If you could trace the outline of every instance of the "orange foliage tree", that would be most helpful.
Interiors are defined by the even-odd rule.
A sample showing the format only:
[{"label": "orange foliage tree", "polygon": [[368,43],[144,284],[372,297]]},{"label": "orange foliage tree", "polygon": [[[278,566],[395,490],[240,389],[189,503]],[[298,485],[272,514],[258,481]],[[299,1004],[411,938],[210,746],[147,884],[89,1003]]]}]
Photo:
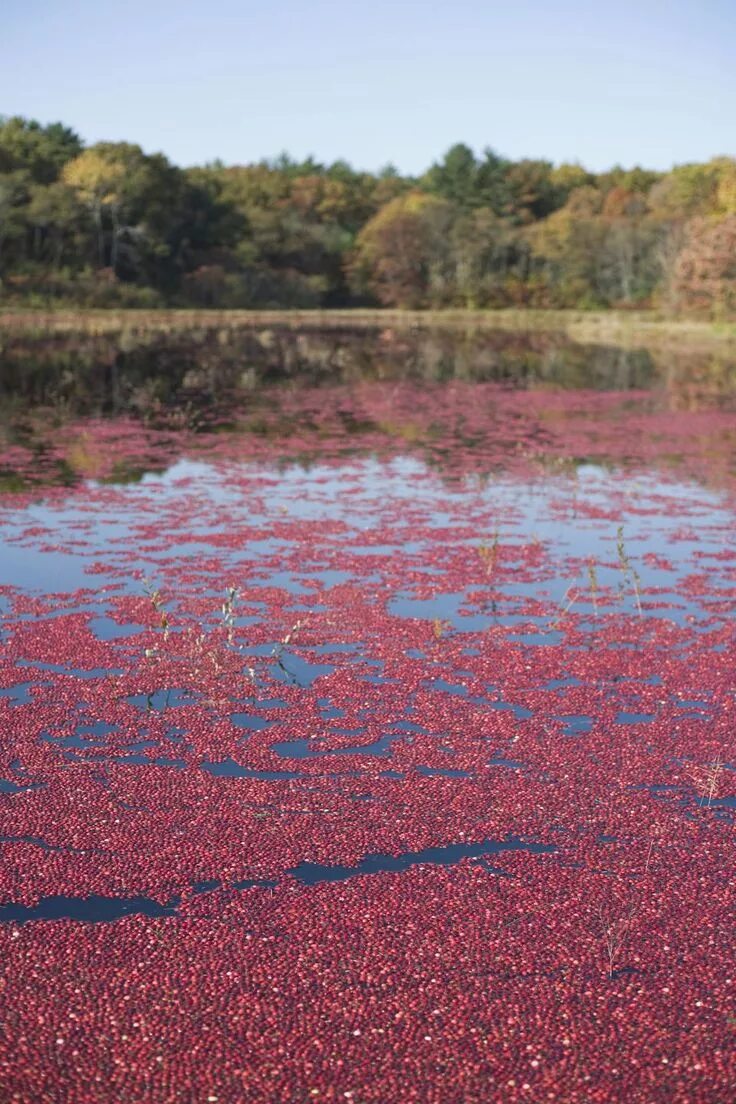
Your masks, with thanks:
[{"label": "orange foliage tree", "polygon": [[683,247],[675,263],[674,280],[674,289],[680,309],[707,312],[714,316],[736,316],[736,213],[716,221],[703,217],[695,218],[687,225]]},{"label": "orange foliage tree", "polygon": [[351,281],[356,291],[371,293],[385,306],[414,308],[438,304],[446,279],[445,268],[448,262],[448,234],[452,220],[452,207],[446,201],[419,191],[412,191],[390,201],[364,226],[357,238],[355,248],[348,266]]}]

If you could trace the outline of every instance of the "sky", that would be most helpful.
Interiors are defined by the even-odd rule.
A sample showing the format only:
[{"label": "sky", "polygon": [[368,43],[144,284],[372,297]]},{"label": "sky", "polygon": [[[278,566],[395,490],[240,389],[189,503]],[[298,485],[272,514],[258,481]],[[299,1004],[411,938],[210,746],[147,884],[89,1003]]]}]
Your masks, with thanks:
[{"label": "sky", "polygon": [[358,168],[375,170],[391,162],[404,173],[419,174],[459,140],[480,151],[487,146],[506,156],[580,162],[596,172],[618,164],[666,169],[674,164],[736,153],[736,0],[503,0],[217,0],[0,0],[0,113],[67,123],[87,142],[128,139],[183,166],[209,162],[246,163],[288,152],[297,159],[311,155],[323,163],[345,158]]}]

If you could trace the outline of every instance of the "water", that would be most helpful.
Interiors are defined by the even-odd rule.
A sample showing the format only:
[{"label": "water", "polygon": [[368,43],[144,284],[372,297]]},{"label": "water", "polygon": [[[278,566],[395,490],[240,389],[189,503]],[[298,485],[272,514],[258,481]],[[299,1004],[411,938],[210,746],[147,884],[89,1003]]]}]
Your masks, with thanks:
[{"label": "water", "polygon": [[[485,642],[499,632],[513,649],[579,649],[615,621],[661,632],[664,624],[709,637],[729,620],[733,605],[731,560],[722,553],[735,522],[729,481],[707,482],[682,417],[680,462],[649,447],[638,461],[610,418],[618,400],[576,396],[570,413],[557,401],[558,442],[550,445],[547,409],[537,395],[520,464],[524,405],[488,384],[457,390],[439,386],[427,407],[425,393],[405,383],[340,394],[340,424],[322,433],[329,458],[294,464],[282,456],[295,441],[274,435],[254,458],[249,437],[166,434],[166,455],[134,483],[82,478],[74,487],[3,500],[0,560],[6,610],[2,634],[13,650],[0,696],[13,709],[46,707],[59,693],[73,705],[76,679],[98,690],[116,680],[126,686],[111,715],[128,701],[142,717],[122,713],[125,741],[110,738],[122,725],[64,731],[62,716],[52,731],[37,730],[36,746],[79,762],[199,770],[221,779],[314,780],[316,761],[359,760],[362,775],[374,760],[398,759],[428,778],[477,779],[480,762],[448,765],[435,757],[452,754],[454,707],[428,728],[408,720],[418,693],[472,711],[510,715],[498,747],[484,750],[483,764],[515,763],[516,730],[535,725],[578,740],[596,730],[598,686],[581,679],[522,679],[522,685],[499,685],[481,673]],[[660,718],[661,707],[642,708],[624,683],[607,695],[619,703],[612,724],[644,727]],[[42,622],[54,627],[66,657],[23,653],[25,635]],[[186,758],[172,754],[167,732],[143,734],[142,722],[176,709]],[[202,757],[187,725],[227,725],[219,755]],[[95,453],[96,436],[115,441],[115,423],[81,423],[86,453]],[[233,583],[240,589],[227,641],[223,641],[222,594]],[[144,578],[164,594],[168,628],[145,598]],[[314,409],[309,389],[288,399],[290,429],[299,424],[298,408]],[[682,716],[708,726],[719,710],[701,703]],[[142,444],[127,422],[118,467]],[[382,423],[377,413],[392,396],[402,412],[396,423]],[[270,708],[248,708],[249,697],[289,691]],[[4,793],[16,795],[32,786],[5,772]],[[653,438],[669,424],[666,409],[651,414]],[[650,398],[635,395],[627,407],[650,411]],[[303,771],[281,769],[284,758],[310,764]],[[348,696],[333,693],[332,682],[348,677]],[[77,644],[62,641],[76,614]],[[154,457],[157,434],[145,433],[145,448]],[[463,669],[454,653],[459,642],[470,661]],[[608,647],[635,648],[623,635]],[[602,460],[578,459],[596,448]],[[343,417],[352,402],[362,416]],[[355,600],[375,617],[351,610]]]},{"label": "water", "polygon": [[[485,1046],[493,1024],[523,1039],[532,1097],[549,1096],[545,1058],[579,1031],[597,1047],[615,1006],[643,1053],[655,1022],[658,1049],[676,1053],[682,1008],[705,1008],[692,1033],[726,1052],[724,977],[733,976],[726,879],[736,803],[733,737],[736,583],[736,417],[730,395],[710,384],[707,364],[663,363],[661,353],[556,348],[551,360],[527,345],[448,340],[391,334],[318,339],[311,352],[283,334],[261,359],[208,339],[174,359],[155,411],[141,401],[156,372],[156,350],[119,355],[115,395],[90,346],[81,347],[74,388],[49,354],[8,375],[16,390],[0,416],[0,928],[9,977],[49,979],[14,997],[4,1020],[21,1053],[62,1053],[74,1015],[91,1011],[100,1030],[72,1036],[77,1051],[114,1037],[125,1096],[129,1066],[157,1071],[190,1022],[231,1080],[204,1085],[202,1099],[238,1099],[237,1070],[281,1069],[278,1052],[300,1054],[346,1100],[389,1046],[419,1068],[454,1067],[457,1046],[475,1058],[478,1092],[509,1081],[504,1045]],[[321,358],[331,339],[340,347],[332,375]],[[196,371],[210,380],[191,408]],[[167,1093],[179,1091],[174,1064],[165,1070]],[[627,934],[610,958],[611,931]],[[88,1066],[109,1069],[107,1051]]]}]

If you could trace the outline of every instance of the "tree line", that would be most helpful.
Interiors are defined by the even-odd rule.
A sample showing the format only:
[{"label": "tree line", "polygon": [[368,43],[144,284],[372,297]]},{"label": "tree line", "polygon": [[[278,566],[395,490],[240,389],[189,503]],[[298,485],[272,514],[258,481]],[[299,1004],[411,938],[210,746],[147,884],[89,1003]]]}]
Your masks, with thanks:
[{"label": "tree line", "polygon": [[341,160],[329,165],[283,157],[240,167],[214,163],[185,170],[128,142],[100,142],[86,147],[71,127],[12,117],[0,119],[0,300],[104,306],[193,306],[227,308],[384,306],[440,309],[445,307],[648,308],[726,317],[736,314],[736,160],[726,157],[676,167],[665,173],[638,168],[592,173],[580,166],[533,159],[510,160],[487,148],[479,155],[464,144],[455,145],[420,177],[403,176],[390,166],[377,173],[357,171]]}]

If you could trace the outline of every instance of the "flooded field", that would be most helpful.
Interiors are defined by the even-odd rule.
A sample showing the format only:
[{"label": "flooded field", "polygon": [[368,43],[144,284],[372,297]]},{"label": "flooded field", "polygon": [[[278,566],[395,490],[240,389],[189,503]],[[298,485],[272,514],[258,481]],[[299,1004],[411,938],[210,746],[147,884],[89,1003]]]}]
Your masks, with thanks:
[{"label": "flooded field", "polygon": [[372,1102],[726,1102],[735,1084],[733,837],[736,798],[734,615],[736,604],[736,418],[732,367],[689,353],[577,346],[545,336],[261,333],[238,341],[211,334],[195,345],[102,339],[7,343],[1,367],[0,548],[0,1097],[21,1102],[331,1101]]}]

